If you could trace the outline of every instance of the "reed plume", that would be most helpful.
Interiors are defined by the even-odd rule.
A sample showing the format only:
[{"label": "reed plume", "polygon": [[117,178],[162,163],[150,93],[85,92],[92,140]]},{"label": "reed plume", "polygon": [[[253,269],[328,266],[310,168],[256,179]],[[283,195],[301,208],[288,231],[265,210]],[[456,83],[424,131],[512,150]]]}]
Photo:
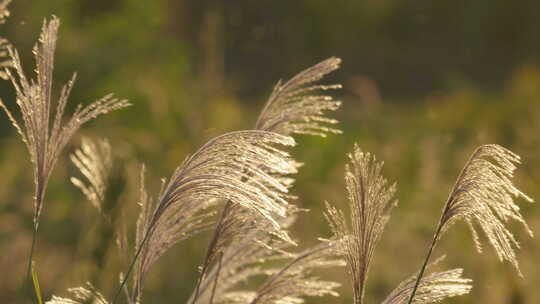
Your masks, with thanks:
[{"label": "reed plume", "polygon": [[205,220],[211,215],[205,213],[209,205],[221,200],[228,200],[258,214],[270,223],[271,227],[278,231],[282,228],[278,220],[286,215],[288,204],[283,197],[289,189],[269,172],[281,175],[296,173],[296,167],[286,152],[279,150],[276,146],[290,146],[295,144],[294,139],[271,132],[253,130],[232,132],[212,139],[187,159],[175,171],[172,176],[160,192],[155,202],[149,197],[145,189],[141,185],[141,213],[137,223],[136,252],[121,284],[122,288],[134,265],[135,272],[130,300],[134,302],[139,300],[145,276],[151,266],[165,251],[178,242],[198,232],[207,225]]},{"label": "reed plume", "polygon": [[[11,46],[8,40],[0,36],[0,68],[8,68],[12,66],[12,63],[9,57],[8,50]],[[3,0],[0,4],[0,24],[4,24],[8,16],[9,18],[10,13],[7,7],[11,2],[11,0]],[[0,72],[0,78],[5,80],[9,79],[7,73],[2,70]]]},{"label": "reed plume", "polygon": [[[468,279],[462,277],[463,270],[458,268],[440,272],[433,273],[422,279],[417,289],[417,294],[413,303],[418,304],[438,303],[447,298],[468,294],[472,288],[472,280]],[[406,304],[414,288],[418,272],[399,284],[381,304]],[[428,269],[437,264],[445,258],[443,256],[427,266]]]},{"label": "reed plume", "polygon": [[[216,262],[202,279],[199,291],[195,290],[187,303],[191,303],[196,299],[201,303],[225,302],[240,303],[278,303],[303,302],[303,297],[308,296],[336,295],[335,288],[340,285],[334,282],[322,281],[311,274],[313,269],[342,265],[342,261],[335,258],[336,252],[333,244],[321,244],[298,254],[289,250],[293,244],[273,234],[267,221],[260,221],[259,217],[249,214],[249,210],[243,209],[232,212],[242,217],[237,221],[245,223],[236,230],[234,239],[223,248]],[[255,276],[268,278],[255,290],[239,288],[239,284],[247,281]],[[303,212],[292,206],[288,216],[280,222],[284,230],[288,229],[295,221],[298,212]],[[268,268],[267,263],[280,263],[284,266]],[[231,210],[237,208],[233,206]]]},{"label": "reed plume", "polygon": [[17,51],[11,47],[7,47],[16,75],[8,69],[4,70],[16,90],[16,103],[20,111],[22,121],[16,118],[0,99],[0,105],[4,110],[28,149],[33,166],[35,190],[34,198],[33,237],[29,258],[27,277],[29,276],[35,242],[47,186],[50,176],[61,153],[70,139],[83,124],[100,115],[128,106],[130,104],[125,100],[120,100],[108,95],[85,107],[78,105],[75,111],[67,122],[63,122],[64,113],[70,93],[75,81],[75,73],[71,79],[62,89],[56,104],[56,109],[53,116],[51,112],[54,105],[52,94],[54,55],[56,44],[58,29],[60,22],[58,18],[52,17],[50,21],[45,20],[42,27],[40,38],[33,50],[36,62],[36,79],[28,79],[25,75]]},{"label": "reed plume", "polygon": [[0,24],[6,23],[5,22],[6,18],[10,16],[10,13],[7,7],[13,1],[11,0],[4,0],[0,2]]},{"label": "reed plume", "polygon": [[512,233],[505,225],[510,220],[515,220],[522,224],[531,238],[533,234],[521,214],[519,206],[514,202],[514,198],[521,198],[532,203],[533,200],[514,186],[512,180],[516,165],[520,163],[520,157],[511,151],[498,145],[483,145],[476,149],[460,174],[451,192],[444,210],[441,222],[443,233],[454,223],[460,220],[466,221],[470,228],[479,253],[481,249],[478,235],[474,226],[477,225],[483,230],[486,237],[501,261],[505,260],[511,263],[517,271],[521,274],[515,252],[519,245]]},{"label": "reed plume", "polygon": [[[327,126],[337,123],[337,120],[325,117],[325,112],[337,110],[342,103],[329,96],[315,94],[321,91],[341,88],[341,85],[327,85],[313,84],[340,67],[341,59],[333,57],[321,62],[297,74],[284,84],[279,81],[276,85],[265,106],[261,112],[255,125],[255,129],[274,132],[284,135],[290,135],[295,133],[302,134],[316,135],[325,137],[327,133],[340,133],[340,130]],[[222,209],[211,241],[202,264],[202,270],[192,298],[192,304],[197,301],[199,290],[211,265],[221,264],[214,259],[225,248],[224,244],[229,244],[250,228],[243,224],[249,221],[240,222],[235,219],[242,218],[238,213],[243,211],[233,206],[233,202],[228,201]],[[293,178],[270,172],[278,179],[290,187],[294,182]],[[273,229],[272,233],[283,239],[294,244],[285,231]],[[250,221],[255,222],[261,217],[254,214]],[[217,284],[220,272],[218,269],[215,276],[215,284]],[[230,223],[240,223],[241,228]],[[299,167],[301,163],[295,163],[294,167]],[[220,260],[224,258],[220,255]]]},{"label": "reed plume", "polygon": [[340,84],[329,85],[313,84],[321,79],[326,75],[336,70],[340,67],[341,59],[335,57],[331,57],[299,73],[283,84],[280,80],[276,85],[265,106],[259,116],[255,126],[256,129],[271,131],[286,135],[293,134],[293,133],[315,135],[325,137],[327,133],[342,133],[339,129],[330,126],[339,121],[324,116],[326,111],[335,111],[341,106],[341,101],[334,100],[332,96],[322,95],[316,95],[317,92],[341,88]]},{"label": "reed plume", "polygon": [[521,274],[515,252],[519,245],[514,236],[505,225],[510,219],[521,223],[531,237],[532,233],[521,214],[519,206],[514,202],[514,198],[522,198],[532,203],[532,199],[515,187],[512,180],[516,165],[520,163],[520,157],[509,150],[498,145],[492,144],[479,146],[473,153],[459,175],[452,189],[445,205],[434,236],[426,258],[418,276],[416,283],[408,303],[412,303],[424,271],[439,238],[452,224],[460,220],[464,220],[468,224],[478,251],[482,251],[478,234],[474,226],[477,225],[483,230],[486,237],[494,249],[500,261],[506,260],[512,264],[519,275]]},{"label": "reed plume", "polygon": [[345,258],[351,280],[354,296],[354,303],[359,304],[363,303],[366,282],[370,265],[374,255],[374,251],[388,221],[392,208],[398,203],[393,198],[395,191],[395,184],[389,185],[387,181],[382,175],[383,162],[378,162],[374,156],[369,153],[363,152],[356,143],[352,152],[348,156],[350,162],[346,165],[345,178],[349,201],[351,229],[343,212],[327,203],[326,217],[338,242],[338,250]]},{"label": "reed plume", "polygon": [[271,276],[254,292],[235,293],[236,296],[241,295],[238,299],[244,299],[241,301],[234,301],[239,304],[243,303],[252,304],[291,304],[304,303],[304,296],[320,296],[329,295],[336,296],[340,295],[334,290],[341,285],[335,282],[322,280],[317,277],[312,275],[312,271],[316,269],[339,266],[343,265],[342,261],[334,258],[336,255],[334,244],[330,243],[324,243],[296,254],[292,254],[288,263],[281,268],[268,272]]},{"label": "reed plume", "polygon": [[105,139],[94,141],[84,137],[80,148],[70,155],[71,161],[79,170],[85,178],[87,183],[76,177],[71,177],[70,180],[76,187],[80,189],[89,202],[101,213],[108,185],[109,176],[113,165],[111,144]]},{"label": "reed plume", "polygon": [[[221,243],[215,244],[209,260],[213,260],[217,257],[219,261],[213,265],[201,279],[199,290],[195,289],[187,303],[192,303],[197,298],[197,302],[210,303],[213,298],[218,299],[226,297],[232,293],[243,293],[248,291],[237,289],[236,285],[256,276],[264,276],[267,270],[264,266],[265,262],[283,260],[287,259],[288,255],[286,249],[292,247],[293,243],[275,235],[269,221],[262,218],[250,210],[234,204],[226,210],[235,216],[225,215],[223,235],[217,240]],[[286,217],[280,220],[281,229],[286,232],[295,221],[298,211],[293,205],[289,205]]]},{"label": "reed plume", "polygon": [[84,287],[71,288],[67,290],[72,296],[72,298],[67,298],[55,296],[52,296],[51,300],[47,301],[46,304],[107,304],[109,303],[102,294],[93,287],[90,283],[86,283]]}]

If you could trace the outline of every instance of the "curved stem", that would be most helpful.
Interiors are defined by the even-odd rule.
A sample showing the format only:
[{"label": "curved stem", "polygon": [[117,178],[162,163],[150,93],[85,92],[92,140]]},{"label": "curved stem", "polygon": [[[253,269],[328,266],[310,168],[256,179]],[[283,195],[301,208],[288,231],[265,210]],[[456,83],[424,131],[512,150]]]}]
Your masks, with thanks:
[{"label": "curved stem", "polygon": [[213,304],[213,302],[217,287],[219,276],[219,274],[221,270],[223,257],[223,253],[221,252],[218,262],[218,266],[216,275],[215,277],[211,295],[209,304]]},{"label": "curved stem", "polygon": [[[214,229],[214,234],[208,247],[206,253],[205,258],[203,263],[203,267],[195,288],[194,296],[193,300],[190,304],[195,304],[199,296],[200,288],[202,282],[206,274],[206,272],[210,263],[210,259],[214,251],[218,241],[221,235],[222,230],[221,228],[224,221],[232,205],[232,201],[228,200],[225,204],[223,208],[215,230]],[[218,273],[216,274],[216,278],[219,276],[220,268],[218,268]],[[217,285],[217,278],[216,283]]]},{"label": "curved stem", "polygon": [[283,267],[280,271],[276,273],[265,282],[257,292],[257,296],[249,304],[257,304],[263,295],[267,294],[271,289],[267,288],[272,287],[272,283],[275,281],[297,263],[298,263],[304,259],[309,257],[314,254],[327,249],[334,245],[325,245],[313,249],[298,256]]},{"label": "curved stem", "polygon": [[145,235],[135,255],[132,260],[126,273],[113,299],[112,304],[116,303],[116,302],[130,275],[138,258],[142,252],[142,250],[149,237],[151,234],[153,226],[150,226]]},{"label": "curved stem", "polygon": [[26,278],[26,282],[29,282],[31,274],[31,267],[33,256],[35,246],[37,237],[37,225],[34,224],[33,226],[32,241],[29,256],[27,269]]},{"label": "curved stem", "polygon": [[410,297],[408,301],[408,304],[412,303],[415,295],[420,283],[426,269],[431,256],[442,229],[443,225],[442,219],[438,225],[438,227],[431,244],[429,248],[428,252],[421,269],[419,273],[413,289]]},{"label": "curved stem", "polygon": [[26,277],[23,287],[23,293],[26,293],[26,291],[30,290],[31,274],[32,264],[34,251],[37,238],[37,233],[38,229],[36,224],[33,225],[32,237],[32,241],[28,260],[28,264],[27,268]]},{"label": "curved stem", "polygon": [[408,304],[412,304],[413,300],[430,258],[439,236],[444,225],[447,220],[447,216],[448,212],[452,209],[452,204],[456,195],[459,191],[457,187],[465,174],[469,166],[472,162],[475,157],[480,153],[481,147],[477,148],[469,158],[465,166],[460,172],[444,207],[439,221],[438,226],[427,255],[420,271],[414,287],[408,302]]}]

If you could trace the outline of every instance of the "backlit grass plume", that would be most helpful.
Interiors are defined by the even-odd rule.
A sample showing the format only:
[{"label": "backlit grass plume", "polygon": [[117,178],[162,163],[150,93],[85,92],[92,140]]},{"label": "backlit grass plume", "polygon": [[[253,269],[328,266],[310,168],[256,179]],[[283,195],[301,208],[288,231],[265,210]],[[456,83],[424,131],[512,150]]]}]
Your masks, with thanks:
[{"label": "backlit grass plume", "polygon": [[[472,280],[468,279],[462,277],[463,269],[453,269],[446,271],[433,273],[423,278],[420,283],[413,303],[418,304],[424,304],[440,302],[446,298],[468,294],[472,288]],[[417,273],[399,284],[381,304],[405,304],[407,303],[414,288],[418,273]],[[444,256],[427,266],[428,269],[443,260]]]},{"label": "backlit grass plume", "polygon": [[333,258],[336,254],[334,244],[330,243],[324,243],[296,254],[292,254],[288,263],[284,266],[278,269],[267,272],[272,275],[259,287],[257,291],[252,293],[248,292],[243,294],[236,303],[257,304],[294,304],[303,303],[306,296],[320,296],[329,295],[336,296],[340,295],[334,290],[341,285],[335,282],[322,280],[312,274],[312,270],[330,267],[341,266],[343,261]]},{"label": "backlit grass plume", "polygon": [[514,186],[512,180],[516,165],[520,163],[520,157],[509,150],[497,145],[483,145],[476,149],[460,174],[453,188],[446,204],[441,222],[443,232],[458,220],[465,220],[469,225],[473,234],[478,250],[481,251],[479,240],[474,226],[476,225],[481,228],[501,261],[505,260],[511,263],[519,273],[519,267],[514,248],[519,248],[519,244],[506,226],[508,220],[514,220],[521,223],[530,236],[534,235],[521,215],[519,206],[514,202],[514,198],[522,198],[530,202],[534,201]]},{"label": "backlit grass plume", "polygon": [[[146,190],[141,187],[141,215],[137,224],[136,253],[132,260],[136,261],[133,290],[130,296],[132,302],[139,300],[145,275],[153,263],[172,245],[200,230],[204,224],[198,220],[207,216],[202,212],[211,203],[218,199],[231,201],[260,215],[271,224],[274,229],[280,230],[279,220],[287,215],[288,202],[283,198],[288,188],[269,172],[285,175],[297,172],[295,164],[284,151],[279,150],[276,146],[290,146],[295,144],[293,138],[270,132],[256,130],[231,132],[215,138],[208,142],[179,166],[159,194],[155,202],[146,194]],[[123,287],[133,266],[133,262],[127,272],[119,290]]]},{"label": "backlit grass plume", "polygon": [[[275,87],[264,108],[260,114],[255,125],[255,129],[274,132],[284,135],[290,135],[294,133],[324,136],[328,133],[341,133],[338,129],[327,127],[328,124],[336,124],[337,120],[325,117],[325,112],[339,109],[340,102],[335,100],[330,96],[323,96],[314,94],[324,90],[341,88],[341,85],[324,85],[312,84],[322,79],[326,75],[339,68],[342,59],[332,57],[298,74],[283,85],[279,82]],[[233,202],[227,201],[222,209],[215,230],[201,267],[202,270],[192,298],[193,304],[197,301],[200,287],[206,279],[207,272],[211,266],[217,267],[223,259],[223,253],[217,262],[215,258],[228,246],[236,240],[240,240],[241,235],[248,233],[252,226],[245,223],[265,221],[260,215],[251,213],[248,220],[244,217],[245,213],[241,208],[234,208]],[[285,185],[292,186],[294,179],[277,172],[268,172]],[[288,242],[293,243],[284,230],[275,229],[269,226],[272,231],[268,232]],[[221,267],[217,268],[214,276],[215,284],[219,281]],[[294,167],[299,167],[300,163],[294,163]],[[259,179],[254,175],[255,180]]]},{"label": "backlit grass plume", "polygon": [[364,292],[370,264],[373,258],[375,248],[382,234],[391,212],[396,203],[393,198],[395,191],[395,184],[389,186],[387,181],[381,174],[383,163],[377,161],[373,154],[362,152],[356,144],[353,151],[349,156],[350,163],[346,165],[345,178],[349,199],[350,219],[352,227],[350,229],[343,212],[327,204],[326,216],[335,235],[340,241],[339,249],[346,259],[354,294],[354,304],[363,303]]},{"label": "backlit grass plume", "polygon": [[[269,222],[249,214],[250,210],[242,209],[234,213],[242,216],[238,221],[246,223],[235,233],[236,237],[228,245],[224,247],[213,266],[202,279],[199,290],[195,290],[188,303],[219,303],[224,302],[239,303],[301,303],[306,296],[320,296],[328,294],[337,295],[334,289],[339,286],[336,282],[323,281],[312,275],[312,271],[316,269],[342,265],[342,261],[335,258],[336,252],[332,244],[323,244],[299,253],[291,252],[290,249],[293,245],[289,242],[273,234]],[[292,207],[287,218],[283,219],[280,223],[284,229],[289,228],[296,220],[298,210]],[[266,281],[254,290],[241,285],[254,277],[267,277]],[[274,266],[269,268],[268,264],[273,265],[280,264],[282,267]]]},{"label": "backlit grass plume", "polygon": [[4,23],[6,18],[9,17],[10,13],[7,7],[12,1],[13,0],[4,0],[0,2],[0,24],[2,24]]},{"label": "backlit grass plume", "polygon": [[337,120],[325,117],[324,111],[333,111],[339,108],[342,102],[334,100],[332,96],[322,95],[318,95],[315,93],[331,89],[339,89],[342,85],[327,85],[313,84],[321,79],[326,75],[338,69],[342,60],[335,57],[331,57],[299,73],[285,83],[279,81],[275,87],[256,123],[256,129],[271,131],[287,135],[292,133],[317,135],[325,137],[327,133],[340,133],[341,131],[330,126],[336,124]]},{"label": "backlit grass plume", "polygon": [[[209,260],[219,260],[206,271],[207,275],[201,277],[199,288],[194,290],[188,302],[211,303],[213,299],[220,299],[232,293],[236,294],[250,292],[243,289],[239,290],[237,285],[248,280],[253,277],[266,275],[267,268],[263,267],[265,263],[272,261],[286,260],[289,256],[286,250],[291,247],[293,243],[275,235],[270,222],[259,216],[251,210],[234,204],[225,210],[235,216],[225,215],[222,225],[223,230],[217,244],[213,245]],[[286,217],[280,220],[281,230],[286,233],[295,220],[297,211],[293,205],[289,205]]]},{"label": "backlit grass plume", "polygon": [[69,119],[64,122],[63,120],[68,99],[75,80],[75,74],[63,88],[55,105],[52,95],[54,55],[59,24],[59,19],[54,17],[49,21],[44,21],[40,37],[33,50],[36,61],[36,79],[28,79],[25,75],[16,50],[10,47],[9,52],[16,75],[6,68],[6,72],[16,91],[16,103],[20,111],[21,119],[16,118],[1,100],[0,103],[28,149],[33,164],[35,189],[34,200],[34,214],[33,218],[34,230],[30,258],[31,259],[47,186],[50,176],[63,149],[74,134],[83,124],[100,115],[130,105],[127,101],[114,98],[110,94],[84,108],[79,104]]},{"label": "backlit grass plume", "polygon": [[[459,175],[445,205],[434,237],[426,258],[418,276],[416,283],[418,285],[434,248],[441,235],[455,222],[461,220],[466,221],[472,232],[477,249],[481,250],[478,236],[474,225],[480,226],[501,261],[505,260],[511,263],[519,274],[521,274],[515,252],[519,245],[514,236],[506,226],[508,220],[514,220],[520,222],[532,237],[532,232],[521,215],[519,206],[514,202],[514,198],[522,198],[532,203],[532,199],[515,187],[512,180],[516,165],[520,163],[520,157],[509,150],[497,145],[491,144],[478,147],[471,156]],[[417,286],[415,287],[408,303],[412,303]]]},{"label": "backlit grass plume", "polygon": [[[9,58],[8,49],[11,45],[7,39],[0,37],[0,68],[4,68],[13,66]],[[4,24],[8,16],[9,18],[10,13],[7,7],[8,7],[12,0],[4,0],[0,2],[0,24]],[[4,79],[8,79],[7,73],[3,71],[0,71],[0,78]]]},{"label": "backlit grass plume", "polygon": [[102,294],[98,291],[88,282],[84,287],[71,288],[67,290],[72,296],[71,298],[67,298],[55,296],[52,296],[51,300],[47,301],[46,304],[107,304],[109,303]]},{"label": "backlit grass plume", "polygon": [[87,183],[76,177],[71,177],[71,181],[85,196],[88,200],[98,211],[102,212],[102,204],[104,203],[109,177],[113,165],[112,152],[110,143],[105,139],[94,141],[83,137],[81,147],[69,156],[73,163],[80,171],[87,181]]}]

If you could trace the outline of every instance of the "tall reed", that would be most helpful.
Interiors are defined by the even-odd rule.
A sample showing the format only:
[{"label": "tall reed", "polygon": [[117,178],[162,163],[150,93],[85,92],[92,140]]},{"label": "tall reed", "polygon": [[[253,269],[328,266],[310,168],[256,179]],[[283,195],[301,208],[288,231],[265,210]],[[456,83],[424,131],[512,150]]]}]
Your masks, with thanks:
[{"label": "tall reed", "polygon": [[29,277],[40,219],[43,208],[47,186],[53,170],[63,150],[69,141],[83,124],[103,114],[129,106],[128,101],[115,98],[110,94],[85,107],[79,104],[74,112],[68,120],[64,122],[65,109],[76,78],[75,72],[69,82],[63,86],[57,101],[53,102],[52,90],[53,85],[54,56],[60,20],[53,16],[49,21],[44,20],[40,37],[33,50],[36,62],[36,79],[30,79],[25,75],[17,51],[9,45],[7,49],[12,67],[5,69],[5,73],[16,91],[16,102],[22,119],[16,118],[0,99],[0,107],[2,107],[28,149],[33,167],[35,189],[34,193],[32,241],[28,258],[27,281]]}]

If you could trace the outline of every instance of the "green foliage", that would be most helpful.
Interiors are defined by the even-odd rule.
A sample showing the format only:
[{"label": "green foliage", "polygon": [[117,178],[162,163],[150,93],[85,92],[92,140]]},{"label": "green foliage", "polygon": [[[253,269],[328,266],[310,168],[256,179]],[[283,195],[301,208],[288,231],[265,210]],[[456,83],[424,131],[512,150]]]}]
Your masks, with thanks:
[{"label": "green foliage", "polygon": [[35,263],[36,262],[32,261],[31,272],[32,281],[34,289],[36,299],[37,299],[38,304],[43,304],[41,292],[40,288],[39,283],[37,272],[35,268]]}]

